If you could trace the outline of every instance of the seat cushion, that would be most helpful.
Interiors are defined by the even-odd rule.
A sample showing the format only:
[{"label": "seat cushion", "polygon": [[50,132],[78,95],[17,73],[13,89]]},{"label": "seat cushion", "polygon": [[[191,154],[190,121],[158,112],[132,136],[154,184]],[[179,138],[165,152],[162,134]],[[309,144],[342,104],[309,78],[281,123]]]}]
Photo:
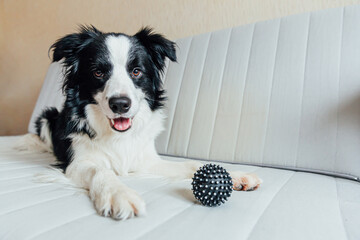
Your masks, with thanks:
[{"label": "seat cushion", "polygon": [[[95,211],[86,193],[65,184],[66,179],[60,175],[65,181],[39,183],[38,179],[41,174],[49,172],[48,165],[55,160],[51,153],[27,153],[15,151],[11,147],[18,137],[0,137],[0,239],[141,239],[299,239],[360,239],[360,230],[358,226],[360,219],[360,184],[353,181],[316,174],[234,164],[222,164],[226,169],[254,172],[265,181],[258,190],[250,192],[234,192],[228,202],[220,207],[212,208],[202,206],[196,203],[191,191],[190,180],[178,181],[151,176],[135,177],[119,177],[123,182],[140,193],[147,205],[147,216],[123,221],[117,221],[99,216]],[[185,159],[162,156],[163,158],[178,161]],[[60,174],[53,174],[55,180]]]}]

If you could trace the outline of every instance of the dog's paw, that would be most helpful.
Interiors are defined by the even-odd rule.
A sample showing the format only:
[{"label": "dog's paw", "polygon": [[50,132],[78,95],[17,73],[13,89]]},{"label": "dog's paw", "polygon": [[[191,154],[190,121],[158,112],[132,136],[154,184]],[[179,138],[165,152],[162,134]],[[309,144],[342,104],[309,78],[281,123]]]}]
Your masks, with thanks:
[{"label": "dog's paw", "polygon": [[260,185],[262,183],[262,179],[261,179],[255,174],[246,174],[238,172],[235,172],[231,173],[233,184],[233,189],[236,191],[249,191],[256,190]]},{"label": "dog's paw", "polygon": [[131,189],[126,187],[121,187],[116,189],[112,188],[105,189],[97,194],[93,194],[91,197],[94,203],[96,209],[99,214],[106,217],[110,216],[111,217],[117,220],[125,220],[131,218],[135,216],[140,216],[145,215],[146,212],[145,203],[138,193]]}]

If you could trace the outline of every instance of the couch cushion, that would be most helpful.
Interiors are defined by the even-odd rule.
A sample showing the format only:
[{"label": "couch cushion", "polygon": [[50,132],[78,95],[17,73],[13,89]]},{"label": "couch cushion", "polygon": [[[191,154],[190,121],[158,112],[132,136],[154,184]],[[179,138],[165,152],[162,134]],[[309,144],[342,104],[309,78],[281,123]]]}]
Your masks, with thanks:
[{"label": "couch cushion", "polygon": [[[33,175],[47,173],[48,165],[55,160],[51,154],[18,152],[11,149],[11,146],[18,137],[0,137],[0,239],[160,239],[276,239],[280,240],[297,239],[360,239],[360,231],[358,225],[360,218],[360,184],[353,181],[313,174],[268,168],[227,164],[222,165],[229,170],[240,170],[258,173],[265,181],[258,190],[251,192],[234,192],[228,202],[220,207],[212,208],[204,207],[196,203],[191,191],[190,181],[172,181],[156,177],[121,177],[122,181],[139,192],[147,204],[147,216],[122,222],[98,216],[86,194],[60,182],[67,182],[62,176],[59,181],[54,183],[39,183]],[[176,161],[183,160],[170,157],[163,158]]]}]

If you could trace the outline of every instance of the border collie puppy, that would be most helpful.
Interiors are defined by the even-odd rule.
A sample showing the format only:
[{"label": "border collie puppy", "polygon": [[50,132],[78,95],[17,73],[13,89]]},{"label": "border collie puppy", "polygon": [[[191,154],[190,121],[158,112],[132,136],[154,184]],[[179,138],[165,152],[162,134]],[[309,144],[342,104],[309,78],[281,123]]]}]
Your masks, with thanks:
[{"label": "border collie puppy", "polygon": [[[162,130],[164,115],[161,109],[165,99],[161,81],[161,75],[165,66],[165,58],[176,61],[175,43],[166,39],[161,35],[154,33],[148,27],[131,36],[120,33],[104,33],[93,27],[82,27],[80,32],[68,35],[60,39],[52,45],[53,61],[61,61],[65,71],[65,78],[63,84],[63,91],[65,95],[65,102],[60,112],[55,108],[45,109],[36,121],[37,137],[45,147],[52,150],[58,161],[57,166],[64,170],[67,177],[80,187],[87,189],[96,209],[99,214],[117,219],[125,219],[145,213],[145,203],[137,193],[122,183],[117,176],[132,173],[156,174],[167,177],[184,178],[191,178],[194,173],[202,164],[194,161],[184,162],[172,162],[161,160],[154,147],[154,140]],[[232,175],[235,189],[248,190],[256,189],[262,181],[254,175],[235,172]]]}]

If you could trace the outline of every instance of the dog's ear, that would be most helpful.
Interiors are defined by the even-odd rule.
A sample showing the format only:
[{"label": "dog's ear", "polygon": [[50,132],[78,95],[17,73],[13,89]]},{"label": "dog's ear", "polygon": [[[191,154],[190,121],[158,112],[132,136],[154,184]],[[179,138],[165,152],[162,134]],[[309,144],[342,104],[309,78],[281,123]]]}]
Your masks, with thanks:
[{"label": "dog's ear", "polygon": [[72,76],[75,76],[78,70],[81,52],[96,38],[103,34],[93,26],[80,26],[80,29],[78,33],[70,34],[64,37],[59,39],[50,47],[49,51],[53,50],[53,62],[59,61],[63,59],[63,63],[62,63],[66,70],[66,76],[65,80],[63,84],[63,90],[66,90],[68,88],[72,88],[75,83],[72,79]]},{"label": "dog's ear", "polygon": [[163,71],[165,64],[165,57],[169,58],[172,61],[176,61],[176,54],[175,43],[165,38],[161,34],[154,33],[152,29],[148,27],[144,27],[138,32],[133,36],[138,39],[143,46],[147,49],[154,63],[159,70]]},{"label": "dog's ear", "polygon": [[64,58],[67,59],[71,58],[75,58],[91,41],[102,34],[99,30],[97,30],[94,26],[90,25],[91,26],[80,26],[79,32],[77,33],[67,35],[64,37],[59,39],[50,47],[49,51],[53,49],[53,61],[59,61]]}]

